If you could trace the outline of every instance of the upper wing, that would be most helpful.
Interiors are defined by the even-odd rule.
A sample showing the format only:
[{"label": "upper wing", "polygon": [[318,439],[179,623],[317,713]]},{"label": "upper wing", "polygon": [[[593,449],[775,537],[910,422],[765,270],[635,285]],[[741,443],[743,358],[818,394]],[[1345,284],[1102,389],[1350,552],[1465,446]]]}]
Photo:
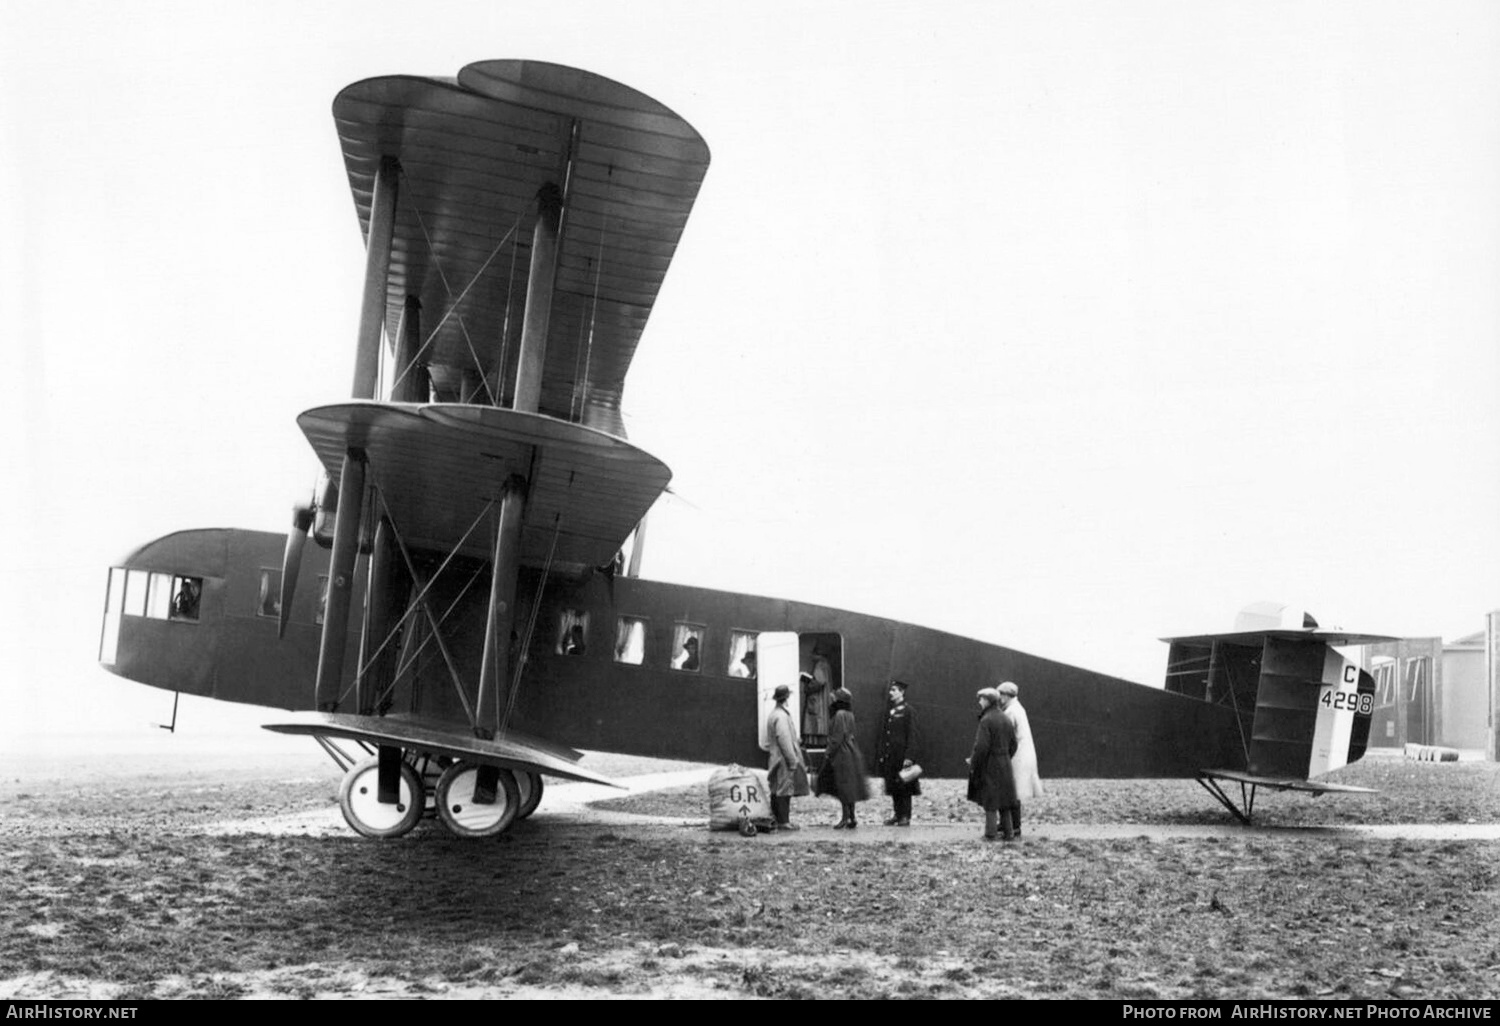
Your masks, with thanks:
[{"label": "upper wing", "polygon": [[368,235],[375,174],[384,157],[400,164],[385,317],[387,336],[396,338],[408,295],[420,299],[424,359],[440,392],[469,401],[468,390],[487,388],[498,402],[512,389],[531,249],[530,219],[540,187],[551,182],[564,191],[564,209],[539,412],[624,435],[619,409],[626,372],[709,163],[708,146],[688,123],[646,95],[603,77],[543,62],[508,60],[470,64],[454,80],[409,76],[378,77],[355,83],[337,95],[333,110],[361,228]]}]

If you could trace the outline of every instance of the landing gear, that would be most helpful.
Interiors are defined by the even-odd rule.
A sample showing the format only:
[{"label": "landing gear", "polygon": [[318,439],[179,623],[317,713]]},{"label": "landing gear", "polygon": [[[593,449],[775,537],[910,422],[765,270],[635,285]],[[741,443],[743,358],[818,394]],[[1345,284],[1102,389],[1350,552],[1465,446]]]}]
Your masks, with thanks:
[{"label": "landing gear", "polygon": [[[444,824],[457,836],[471,838],[494,836],[504,832],[516,819],[522,803],[515,776],[507,769],[496,769],[497,778],[493,790],[493,801],[476,801],[476,790],[480,783],[481,765],[463,760],[447,768],[439,779],[436,792],[437,811]],[[540,786],[534,791],[539,801]]]},{"label": "landing gear", "polygon": [[420,776],[414,768],[403,760],[399,766],[398,800],[393,803],[379,802],[379,757],[371,757],[353,765],[346,772],[339,790],[339,805],[346,820],[355,831],[367,837],[382,839],[402,836],[415,827],[422,817],[425,805],[425,789]]},{"label": "landing gear", "polygon": [[532,814],[540,803],[543,792],[543,783],[540,775],[529,771],[516,775],[516,779],[520,794],[520,804],[516,819],[524,819]]}]

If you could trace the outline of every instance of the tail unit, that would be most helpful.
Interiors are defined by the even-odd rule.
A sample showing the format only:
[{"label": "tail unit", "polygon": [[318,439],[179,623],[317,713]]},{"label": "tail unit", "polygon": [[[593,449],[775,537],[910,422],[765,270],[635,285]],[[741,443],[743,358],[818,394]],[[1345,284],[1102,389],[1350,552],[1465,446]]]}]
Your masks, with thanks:
[{"label": "tail unit", "polygon": [[[1321,628],[1309,614],[1283,607],[1251,606],[1239,615],[1234,632],[1166,638],[1170,646],[1166,690],[1233,709],[1240,736],[1240,758],[1236,764],[1201,768],[1198,780],[1247,823],[1256,786],[1317,792],[1360,790],[1315,779],[1360,759],[1366,750],[1374,701],[1374,679],[1337,648],[1389,640],[1384,636]],[[1241,783],[1245,809],[1242,814],[1220,791],[1216,780],[1228,780]]]}]

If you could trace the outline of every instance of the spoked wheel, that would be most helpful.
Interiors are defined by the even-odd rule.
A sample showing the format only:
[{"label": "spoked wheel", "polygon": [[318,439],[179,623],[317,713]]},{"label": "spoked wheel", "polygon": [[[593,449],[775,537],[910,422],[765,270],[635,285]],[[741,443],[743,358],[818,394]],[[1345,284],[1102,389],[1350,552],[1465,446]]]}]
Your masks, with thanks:
[{"label": "spoked wheel", "polygon": [[493,803],[475,801],[481,766],[464,760],[448,767],[439,779],[436,797],[437,810],[444,824],[457,836],[474,838],[498,835],[508,829],[515,820],[521,804],[519,790],[514,775],[508,770],[499,768]]},{"label": "spoked wheel", "polygon": [[382,839],[402,836],[415,827],[423,815],[425,803],[425,788],[417,771],[405,761],[401,762],[398,802],[391,804],[378,801],[379,758],[371,757],[352,766],[345,774],[339,792],[339,803],[345,819],[356,832],[368,837]]},{"label": "spoked wheel", "polygon": [[541,800],[543,792],[543,784],[541,776],[533,772],[524,772],[516,776],[520,797],[520,803],[516,819],[524,819],[532,814],[538,806]]}]

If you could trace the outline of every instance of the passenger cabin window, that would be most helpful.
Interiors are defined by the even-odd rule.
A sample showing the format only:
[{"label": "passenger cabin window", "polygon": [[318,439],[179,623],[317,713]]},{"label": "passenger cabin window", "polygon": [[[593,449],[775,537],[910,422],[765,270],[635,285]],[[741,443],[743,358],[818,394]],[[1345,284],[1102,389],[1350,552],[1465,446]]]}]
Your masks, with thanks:
[{"label": "passenger cabin window", "polygon": [[678,623],[674,631],[673,653],[671,662],[672,668],[679,671],[696,673],[701,672],[701,648],[703,640],[704,628],[698,625]]},{"label": "passenger cabin window", "polygon": [[260,575],[259,596],[257,610],[259,616],[275,618],[279,616],[280,608],[281,573],[279,569],[262,568]]},{"label": "passenger cabin window", "polygon": [[644,659],[646,624],[644,620],[637,618],[622,616],[618,618],[614,652],[614,658],[616,662],[633,665],[641,665]]},{"label": "passenger cabin window", "polygon": [[730,633],[730,641],[727,674],[732,677],[753,680],[757,678],[757,633],[733,629]]},{"label": "passenger cabin window", "polygon": [[588,617],[587,612],[571,609],[563,609],[555,649],[556,654],[569,655],[586,655]]}]

